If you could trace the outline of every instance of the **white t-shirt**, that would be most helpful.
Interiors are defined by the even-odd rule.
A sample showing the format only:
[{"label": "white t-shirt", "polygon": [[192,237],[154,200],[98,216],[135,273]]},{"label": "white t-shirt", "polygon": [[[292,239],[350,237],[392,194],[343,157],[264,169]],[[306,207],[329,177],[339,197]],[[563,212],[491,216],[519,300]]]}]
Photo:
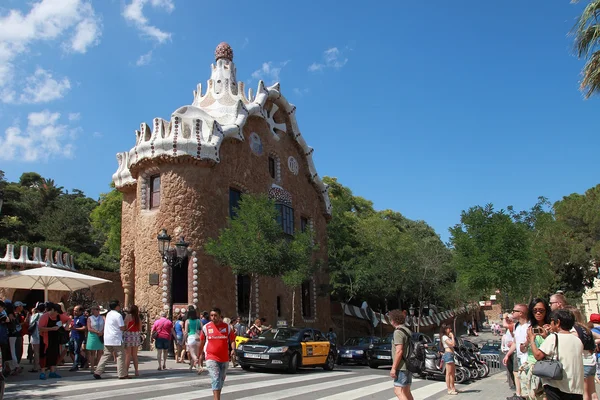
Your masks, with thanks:
[{"label": "white t-shirt", "polygon": [[[558,334],[558,352],[559,360],[563,367],[563,380],[558,380],[542,379],[543,384],[557,388],[564,393],[579,394],[583,394],[584,390],[584,375],[582,355],[583,347],[581,340],[577,337],[571,334]],[[554,356],[555,351],[556,336],[553,334],[548,336],[539,349],[549,357]]]},{"label": "white t-shirt", "polygon": [[124,321],[122,316],[118,311],[112,310],[107,314],[105,323],[104,332],[104,346],[118,346],[122,345],[123,333],[120,328],[124,326]]},{"label": "white t-shirt", "polygon": [[447,349],[452,347],[446,343],[447,340],[450,340],[449,336],[444,335],[442,338],[442,341],[444,349]]},{"label": "white t-shirt", "polygon": [[531,323],[527,322],[523,324],[519,324],[514,331],[515,342],[516,346],[517,356],[521,365],[527,362],[528,354],[527,352],[521,352],[520,348],[520,344],[527,342],[527,331]]},{"label": "white t-shirt", "polygon": [[508,329],[507,329],[501,340],[501,351],[505,353],[509,351],[511,346],[514,341],[514,339],[512,335]]}]

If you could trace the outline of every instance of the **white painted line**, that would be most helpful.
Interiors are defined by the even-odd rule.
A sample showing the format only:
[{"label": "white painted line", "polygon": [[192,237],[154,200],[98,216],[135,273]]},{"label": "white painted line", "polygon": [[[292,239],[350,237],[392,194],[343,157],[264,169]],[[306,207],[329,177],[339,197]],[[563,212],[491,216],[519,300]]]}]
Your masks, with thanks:
[{"label": "white painted line", "polygon": [[[446,382],[436,382],[429,385],[421,387],[415,390],[412,390],[412,393],[415,400],[425,399],[438,393],[442,391],[446,391]],[[398,400],[397,397],[394,397],[389,400]]]},{"label": "white painted line", "polygon": [[[353,376],[349,379],[355,380],[357,375],[346,372],[329,372],[325,373],[311,373],[304,375],[298,375],[281,379],[261,380],[261,374],[252,374],[253,378],[260,380],[257,382],[235,386],[227,388],[227,384],[230,378],[226,379],[222,392],[223,395],[233,393],[243,392],[254,389],[263,389],[272,386],[284,384],[290,384],[314,380],[346,376]],[[212,389],[202,389],[198,391],[156,397],[145,399],[148,400],[188,400],[213,399]],[[268,394],[258,396],[262,399],[268,399]],[[328,382],[327,385],[332,385],[334,382]]]},{"label": "white painted line", "polygon": [[[364,376],[356,376],[343,379],[339,379],[318,384],[310,384],[283,390],[271,393],[266,393],[259,396],[261,400],[280,400],[288,397],[317,392],[318,391],[339,387],[343,387],[344,384],[349,384],[368,381],[369,380],[381,379],[382,376],[366,375]],[[256,396],[251,396],[236,400],[247,400],[256,398]],[[322,397],[315,397],[320,399]]]}]

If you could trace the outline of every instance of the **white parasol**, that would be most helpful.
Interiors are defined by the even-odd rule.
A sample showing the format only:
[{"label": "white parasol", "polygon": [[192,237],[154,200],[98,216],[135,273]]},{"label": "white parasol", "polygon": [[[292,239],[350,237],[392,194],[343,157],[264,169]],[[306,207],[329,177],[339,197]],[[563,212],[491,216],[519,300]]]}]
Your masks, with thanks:
[{"label": "white parasol", "polygon": [[48,290],[63,291],[75,291],[81,289],[87,288],[104,283],[110,283],[111,281],[104,279],[82,274],[67,270],[50,267],[40,267],[19,271],[4,271],[5,276],[0,277],[0,287],[17,289],[44,290],[44,299],[48,302]]}]

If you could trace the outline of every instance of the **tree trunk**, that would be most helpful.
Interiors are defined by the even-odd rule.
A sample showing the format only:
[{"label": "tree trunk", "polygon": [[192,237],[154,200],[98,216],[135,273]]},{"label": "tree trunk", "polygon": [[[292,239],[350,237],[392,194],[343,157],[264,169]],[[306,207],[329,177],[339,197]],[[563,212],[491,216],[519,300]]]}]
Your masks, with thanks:
[{"label": "tree trunk", "polygon": [[292,311],[291,322],[291,326],[294,327],[295,321],[295,288],[296,287],[292,288]]}]

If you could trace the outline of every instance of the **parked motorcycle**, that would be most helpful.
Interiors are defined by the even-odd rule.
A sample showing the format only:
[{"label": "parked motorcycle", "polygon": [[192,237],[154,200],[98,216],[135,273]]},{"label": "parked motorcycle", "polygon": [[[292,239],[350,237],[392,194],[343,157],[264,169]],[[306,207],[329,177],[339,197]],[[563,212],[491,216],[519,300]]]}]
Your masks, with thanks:
[{"label": "parked motorcycle", "polygon": [[[425,347],[425,354],[424,367],[420,376],[426,379],[431,378],[436,378],[445,379],[446,373],[446,364],[441,361],[442,355],[434,348]],[[455,380],[456,383],[463,383],[469,380],[469,373],[467,369],[462,367],[463,366],[456,365]]]},{"label": "parked motorcycle", "polygon": [[484,371],[480,372],[480,369],[483,369],[482,364],[478,363],[475,357],[465,346],[459,346],[455,348],[455,358],[457,358],[461,366],[462,366],[468,369],[471,379],[479,379],[483,377],[482,374]]}]

